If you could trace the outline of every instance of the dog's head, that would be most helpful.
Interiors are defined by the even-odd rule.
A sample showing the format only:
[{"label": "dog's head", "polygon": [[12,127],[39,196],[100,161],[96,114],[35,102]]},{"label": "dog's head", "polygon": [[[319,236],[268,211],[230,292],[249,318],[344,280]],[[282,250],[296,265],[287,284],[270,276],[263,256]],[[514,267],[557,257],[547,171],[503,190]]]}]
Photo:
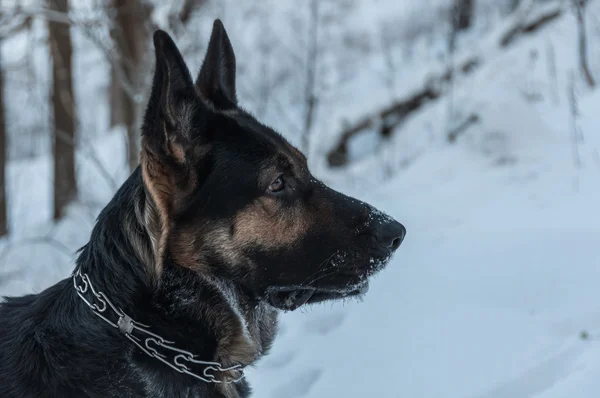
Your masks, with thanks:
[{"label": "dog's head", "polygon": [[195,84],[178,50],[166,32],[155,32],[156,67],[152,90],[143,125],[142,174],[149,201],[146,224],[151,236],[156,259],[153,273],[159,277],[164,257],[169,256],[175,264],[215,277],[226,277],[255,298],[268,300],[274,307],[293,310],[303,304],[356,295],[366,291],[368,277],[381,269],[403,240],[406,231],[402,225],[367,204],[338,193],[315,179],[308,170],[306,158],[280,135],[238,107],[236,96],[235,57],[223,25],[216,20],[205,59]]}]

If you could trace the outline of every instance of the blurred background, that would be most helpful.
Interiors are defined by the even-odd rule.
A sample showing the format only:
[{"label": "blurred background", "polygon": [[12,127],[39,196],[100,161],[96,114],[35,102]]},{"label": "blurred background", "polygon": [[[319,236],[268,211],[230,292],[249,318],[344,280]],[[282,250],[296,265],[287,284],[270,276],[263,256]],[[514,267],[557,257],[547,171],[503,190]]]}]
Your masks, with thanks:
[{"label": "blurred background", "polygon": [[214,18],[222,18],[236,52],[238,97],[241,105],[304,151],[314,174],[337,189],[368,201],[389,213],[408,227],[408,236],[392,262],[375,280],[363,301],[325,304],[282,316],[281,332],[274,348],[248,375],[258,397],[547,398],[594,398],[600,395],[600,134],[600,0],[172,0],[2,0],[0,6],[0,295],[18,295],[40,291],[71,273],[75,251],[87,242],[95,217],[138,163],[140,119],[146,102],[153,68],[152,32],[160,27],[173,35],[193,74],[200,68]]}]

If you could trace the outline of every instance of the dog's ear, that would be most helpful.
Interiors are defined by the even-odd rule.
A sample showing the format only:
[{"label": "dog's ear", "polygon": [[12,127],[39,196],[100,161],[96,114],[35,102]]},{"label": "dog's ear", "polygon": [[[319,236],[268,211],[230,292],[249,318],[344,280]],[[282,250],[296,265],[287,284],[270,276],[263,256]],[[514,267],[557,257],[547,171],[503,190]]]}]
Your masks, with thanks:
[{"label": "dog's ear", "polygon": [[185,154],[191,140],[193,121],[201,115],[202,105],[196,96],[191,76],[182,56],[167,32],[157,30],[154,35],[154,43],[156,58],[156,63],[151,94],[147,105],[142,132],[143,136],[143,150],[151,151],[163,161],[176,161],[180,163],[185,162]]},{"label": "dog's ear", "polygon": [[203,64],[196,81],[196,88],[200,97],[212,104],[219,109],[226,109],[233,108],[237,105],[236,86],[236,62],[233,49],[224,27],[221,21],[217,18],[214,22],[211,36]]},{"label": "dog's ear", "polygon": [[[172,217],[179,204],[194,187],[195,179],[193,163],[197,162],[199,154],[198,135],[203,134],[200,130],[205,129],[206,109],[196,94],[192,78],[180,52],[168,34],[162,31],[156,31],[153,38],[156,56],[156,64],[151,93],[144,118],[142,130],[142,142],[141,165],[145,189],[151,199],[146,215],[146,227],[151,238],[155,255],[154,276],[158,276],[161,270]],[[209,147],[208,143],[199,146]]]}]

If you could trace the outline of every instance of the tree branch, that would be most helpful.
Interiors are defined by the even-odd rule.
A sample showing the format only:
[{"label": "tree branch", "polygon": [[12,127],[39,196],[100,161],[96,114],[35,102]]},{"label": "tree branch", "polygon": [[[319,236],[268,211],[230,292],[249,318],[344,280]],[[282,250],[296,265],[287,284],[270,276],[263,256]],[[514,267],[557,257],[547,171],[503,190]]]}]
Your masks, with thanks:
[{"label": "tree branch", "polygon": [[41,18],[47,21],[66,24],[78,27],[87,38],[99,49],[104,53],[107,59],[117,74],[119,81],[125,92],[134,102],[139,103],[143,102],[143,96],[139,90],[131,84],[121,66],[122,64],[119,54],[117,54],[109,47],[105,45],[103,40],[95,35],[90,28],[94,26],[102,26],[103,23],[96,18],[86,19],[79,19],[71,17],[68,13],[44,8],[36,8],[26,7],[18,8],[12,12],[19,13],[30,18]]}]

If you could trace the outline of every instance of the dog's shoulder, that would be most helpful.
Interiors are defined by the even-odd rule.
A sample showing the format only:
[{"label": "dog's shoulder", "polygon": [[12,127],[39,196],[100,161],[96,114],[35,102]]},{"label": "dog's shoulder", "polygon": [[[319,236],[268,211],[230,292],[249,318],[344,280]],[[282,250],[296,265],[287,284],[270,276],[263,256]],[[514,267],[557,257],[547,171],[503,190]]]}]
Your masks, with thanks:
[{"label": "dog's shoulder", "polygon": [[[106,377],[106,364],[109,358],[118,356],[116,350],[102,343],[88,318],[78,314],[79,308],[73,305],[73,296],[68,294],[72,286],[69,279],[60,282],[37,294],[5,298],[0,304],[0,397],[6,398],[19,397],[38,397],[81,396],[81,390],[86,391],[86,397],[107,396],[105,390],[102,394],[93,392],[98,381]],[[96,352],[103,352],[106,356],[103,361],[95,356]],[[90,326],[86,331],[86,324]]]},{"label": "dog's shoulder", "polygon": [[47,360],[44,356],[44,331],[40,326],[44,317],[44,310],[52,301],[52,297],[58,292],[57,285],[52,288],[41,293],[17,297],[6,297],[0,304],[0,396],[7,397],[13,397],[43,394],[40,384],[44,381],[43,374],[47,365]]}]

